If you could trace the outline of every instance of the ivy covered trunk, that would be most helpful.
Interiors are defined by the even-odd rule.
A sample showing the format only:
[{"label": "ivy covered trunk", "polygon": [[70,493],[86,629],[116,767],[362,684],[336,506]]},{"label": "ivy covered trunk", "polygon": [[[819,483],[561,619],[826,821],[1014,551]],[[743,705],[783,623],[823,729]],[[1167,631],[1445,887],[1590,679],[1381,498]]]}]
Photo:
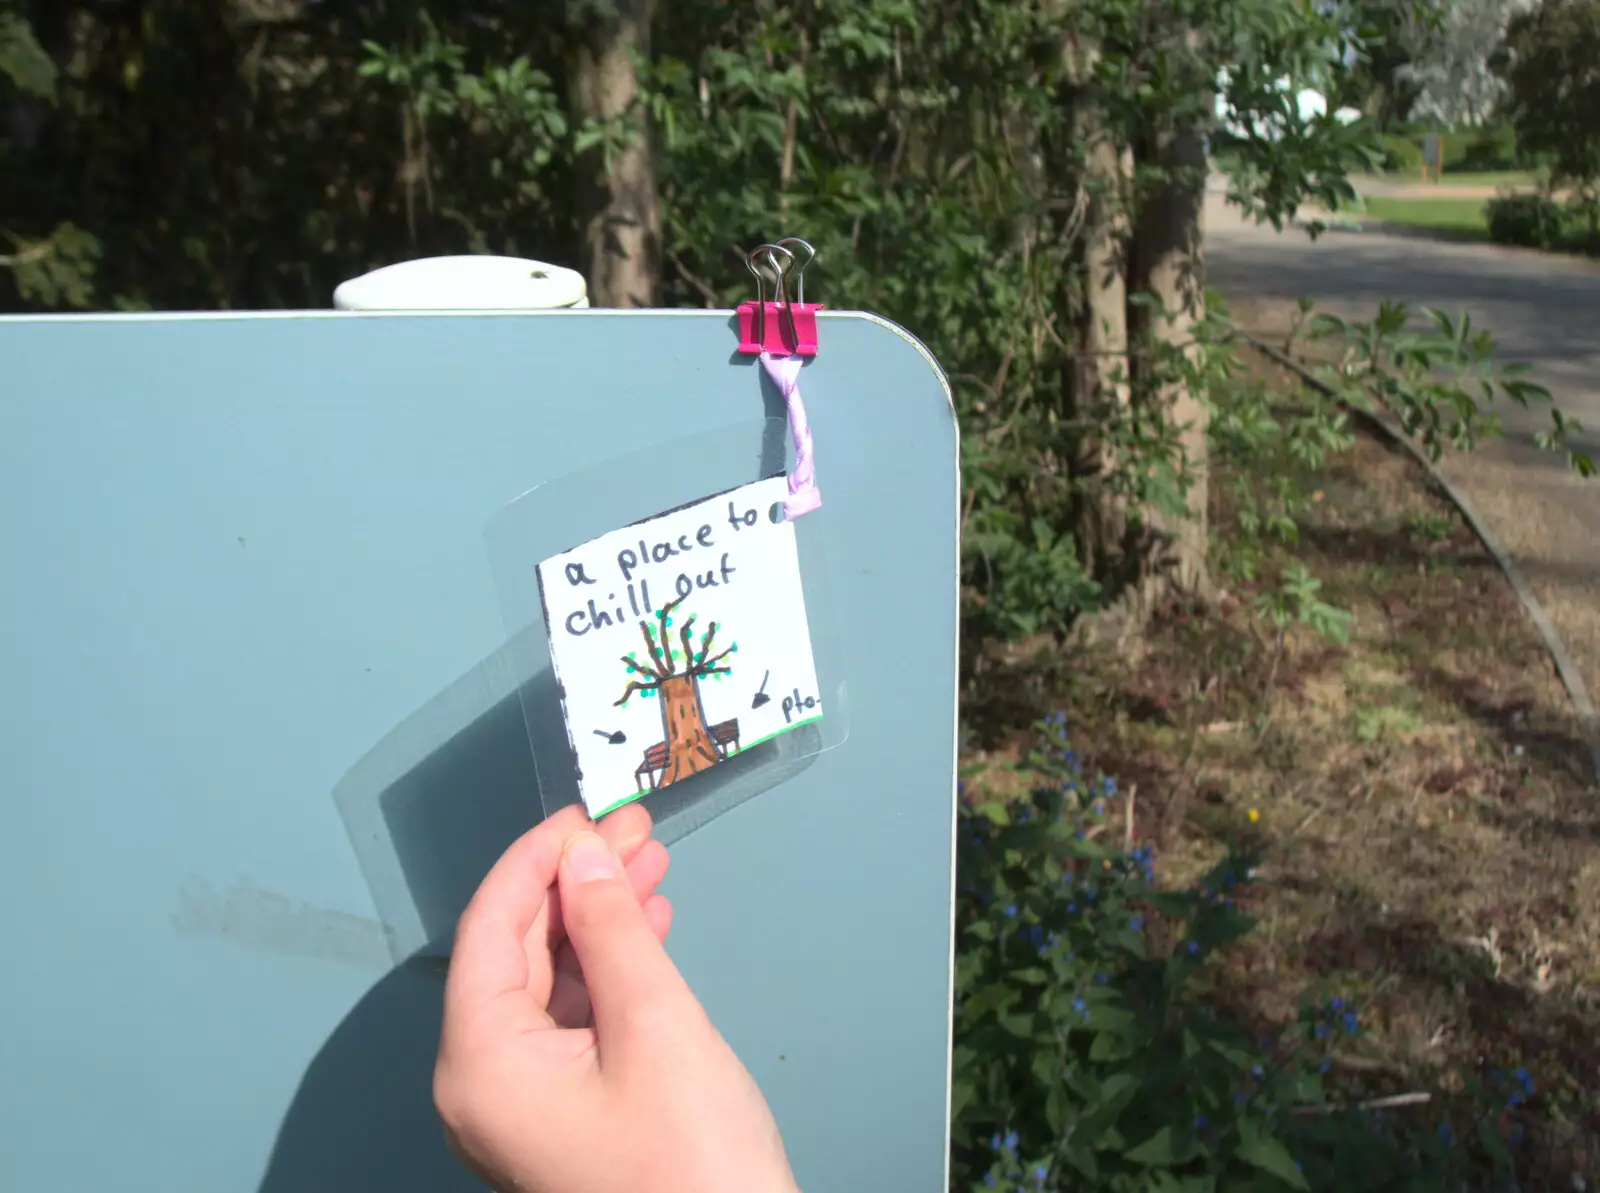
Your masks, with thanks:
[{"label": "ivy covered trunk", "polygon": [[1080,551],[1089,574],[1119,590],[1125,584],[1136,550],[1137,516],[1130,519],[1128,496],[1115,482],[1122,467],[1115,444],[1116,428],[1126,422],[1130,400],[1128,281],[1130,153],[1101,132],[1087,150],[1082,276],[1077,298],[1081,306],[1076,325],[1079,353],[1071,368],[1075,415],[1097,429],[1085,437],[1078,464],[1081,484],[1076,521]]},{"label": "ivy covered trunk", "polygon": [[1141,401],[1176,438],[1175,481],[1179,491],[1167,502],[1150,502],[1151,525],[1159,532],[1146,565],[1146,596],[1157,597],[1171,591],[1204,592],[1207,586],[1207,534],[1209,409],[1204,386],[1203,351],[1197,339],[1206,314],[1202,220],[1207,165],[1202,131],[1192,125],[1157,132],[1146,146],[1152,173],[1161,180],[1138,210],[1132,254],[1132,289],[1146,298],[1133,308],[1133,338],[1143,348],[1134,365]]},{"label": "ivy covered trunk", "polygon": [[582,265],[592,305],[602,307],[653,307],[659,305],[661,265],[661,218],[650,124],[640,100],[640,83],[634,61],[649,61],[653,0],[594,0],[573,6],[579,21],[570,71],[570,101],[573,126],[588,144],[576,159],[577,215],[581,232]]}]

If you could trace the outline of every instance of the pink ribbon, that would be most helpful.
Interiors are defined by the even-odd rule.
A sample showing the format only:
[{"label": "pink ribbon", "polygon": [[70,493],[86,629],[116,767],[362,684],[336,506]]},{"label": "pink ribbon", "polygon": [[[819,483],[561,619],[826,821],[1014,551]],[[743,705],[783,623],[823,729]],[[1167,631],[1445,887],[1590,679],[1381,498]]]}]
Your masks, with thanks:
[{"label": "pink ribbon", "polygon": [[798,384],[803,359],[797,356],[777,356],[764,351],[760,357],[764,369],[784,398],[789,426],[795,452],[795,465],[788,478],[789,497],[783,503],[786,517],[791,520],[820,507],[821,499],[816,483],[812,456],[813,442]]}]

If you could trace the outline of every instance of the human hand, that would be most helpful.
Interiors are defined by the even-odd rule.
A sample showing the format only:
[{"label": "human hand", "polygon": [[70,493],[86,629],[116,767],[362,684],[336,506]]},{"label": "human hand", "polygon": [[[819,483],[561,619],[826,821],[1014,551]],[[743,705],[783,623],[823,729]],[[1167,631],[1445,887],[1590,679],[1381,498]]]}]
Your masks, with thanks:
[{"label": "human hand", "polygon": [[458,924],[446,989],[443,1028],[434,1081],[435,1101],[455,1153],[494,1188],[522,1193],[798,1193],[774,1121],[758,1087],[717,1031],[662,947],[672,919],[670,904],[654,890],[667,872],[666,849],[651,839],[649,814],[637,803],[616,811],[595,827],[576,806],[561,810],[514,843],[485,879]]}]

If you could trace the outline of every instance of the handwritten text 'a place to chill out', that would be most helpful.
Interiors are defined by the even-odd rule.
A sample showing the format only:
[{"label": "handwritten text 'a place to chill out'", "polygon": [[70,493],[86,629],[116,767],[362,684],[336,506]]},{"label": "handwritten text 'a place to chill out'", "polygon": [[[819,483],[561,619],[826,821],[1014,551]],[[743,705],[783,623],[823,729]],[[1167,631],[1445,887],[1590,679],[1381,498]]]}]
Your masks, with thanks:
[{"label": "handwritten text 'a place to chill out'", "polygon": [[[626,609],[615,591],[608,592],[604,608],[591,596],[584,607],[567,614],[563,623],[567,632],[576,637],[617,625],[623,625],[655,613],[649,579],[639,576],[641,569],[704,551],[705,561],[717,557],[716,565],[701,569],[698,560],[686,570],[678,572],[673,582],[674,596],[686,597],[696,590],[727,586],[737,569],[730,564],[728,550],[717,551],[714,523],[704,523],[691,533],[687,531],[673,538],[648,536],[617,552],[615,562],[626,597]],[[754,507],[740,512],[730,500],[726,520],[734,533],[757,527],[761,517]],[[570,587],[579,588],[600,583],[587,574],[585,563],[573,560],[564,566],[565,577]]]}]

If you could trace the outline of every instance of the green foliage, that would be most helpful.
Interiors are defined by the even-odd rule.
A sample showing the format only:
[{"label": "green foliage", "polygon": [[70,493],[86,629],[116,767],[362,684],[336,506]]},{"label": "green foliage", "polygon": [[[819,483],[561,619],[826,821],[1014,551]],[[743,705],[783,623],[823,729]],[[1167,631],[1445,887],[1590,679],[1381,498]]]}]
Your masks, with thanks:
[{"label": "green foliage", "polygon": [[[579,122],[572,116],[574,50],[607,5],[242,4],[148,0],[134,20],[114,5],[85,4],[33,37],[14,19],[1,61],[30,96],[54,87],[61,103],[38,137],[1,140],[0,200],[17,242],[5,305],[26,309],[92,304],[158,309],[323,307],[338,281],[402,258],[463,251],[526,254],[570,266],[580,259],[580,161],[615,153],[650,118],[663,220],[664,302],[722,308],[751,296],[743,253],[778,234],[804,234],[819,250],[807,291],[832,307],[873,309],[909,327],[947,368],[963,433],[962,576],[968,637],[1062,632],[1142,576],[1149,544],[1186,512],[1189,462],[1170,408],[1175,393],[1203,395],[1230,369],[1226,327],[1209,317],[1188,344],[1162,338],[1156,305],[1130,273],[1122,312],[1132,328],[1128,353],[1086,381],[1085,330],[1096,316],[1085,249],[1095,228],[1121,226],[1120,258],[1137,259],[1131,239],[1156,200],[1195,195],[1200,172],[1156,157],[1154,146],[1215,133],[1215,89],[1233,125],[1231,195],[1253,216],[1279,223],[1303,203],[1349,200],[1347,173],[1379,158],[1370,126],[1301,116],[1285,77],[1335,93],[1391,50],[1397,15],[1375,1],[1356,10],[1278,0],[1191,0],[1155,11],[1133,0],[858,0],[854,3],[694,0],[658,7],[637,103],[619,118]],[[1124,150],[1126,178],[1097,175],[1090,158],[1101,144]],[[1284,529],[1290,497],[1283,494],[1261,524]],[[1283,435],[1285,451],[1302,451],[1314,433]]]},{"label": "green foliage", "polygon": [[1281,633],[1296,624],[1304,625],[1325,638],[1341,643],[1347,642],[1353,618],[1351,614],[1326,603],[1320,596],[1322,585],[1303,564],[1295,563],[1284,568],[1278,589],[1262,593],[1257,599],[1256,613]]},{"label": "green foliage", "polygon": [[1514,170],[1533,164],[1525,153],[1519,149],[1515,128],[1508,123],[1500,122],[1475,131],[1470,137],[1460,138],[1461,146],[1453,159],[1447,143],[1445,172],[1482,172]]},{"label": "green foliage", "polygon": [[1241,1193],[1292,1189],[1350,1193],[1379,1189],[1456,1193],[1490,1176],[1503,1189],[1511,1175],[1510,1157],[1493,1121],[1504,1096],[1477,1083],[1458,1132],[1449,1121],[1396,1119],[1348,1101],[1327,1085],[1330,1057],[1360,1026],[1357,1009],[1342,999],[1305,999],[1296,1018],[1258,1036],[1215,1009],[1216,978],[1231,948],[1255,925],[1236,903],[1251,886],[1255,860],[1245,852],[1229,853],[1194,886],[1176,890],[1158,883],[1151,847],[1109,843],[1104,807],[1116,784],[1085,773],[1067,738],[1064,716],[1040,725],[1040,747],[1021,769],[1033,786],[1028,795],[1004,801],[974,791],[961,808],[958,854],[957,952],[951,1188],[956,1190]]},{"label": "green foliage", "polygon": [[55,63],[39,44],[30,25],[14,12],[0,11],[0,74],[22,95],[29,95],[52,102],[56,101],[58,69]]},{"label": "green foliage", "polygon": [[69,223],[62,223],[43,239],[33,241],[5,232],[16,251],[0,255],[0,268],[9,269],[18,294],[25,300],[48,308],[59,307],[88,308],[93,304],[92,280],[95,266],[102,249],[96,238]]},{"label": "green foliage", "polygon": [[1549,155],[1554,185],[1571,184],[1592,204],[1600,172],[1600,78],[1593,66],[1600,58],[1600,0],[1541,0],[1535,7],[1514,17],[1508,25],[1504,44],[1493,64],[1510,89],[1505,107],[1520,142],[1528,150]]},{"label": "green foliage", "polygon": [[[1455,131],[1444,130],[1442,169],[1445,174],[1504,171],[1533,167],[1541,163],[1539,157],[1520,147],[1514,126],[1505,121],[1476,129]],[[1423,164],[1422,138],[1425,133],[1442,131],[1419,126],[1415,128],[1396,127],[1382,136],[1383,168],[1388,171],[1419,172]]]},{"label": "green foliage", "polygon": [[1569,439],[1582,425],[1553,406],[1549,389],[1527,379],[1528,366],[1498,362],[1491,333],[1474,327],[1466,312],[1457,318],[1431,307],[1423,310],[1424,325],[1416,326],[1406,303],[1384,302],[1374,320],[1350,321],[1319,313],[1310,322],[1310,335],[1340,348],[1338,363],[1316,370],[1342,403],[1358,411],[1391,417],[1433,460],[1439,460],[1446,450],[1465,451],[1502,432],[1494,403],[1505,400],[1525,409],[1549,404],[1552,427],[1535,438],[1542,450],[1566,452],[1571,469],[1583,476],[1593,476],[1594,464],[1587,454],[1570,446]]},{"label": "green foliage", "polygon": [[1412,515],[1409,529],[1413,537],[1422,542],[1429,543],[1443,542],[1449,537],[1451,530],[1451,520],[1443,515],[1420,513]]},{"label": "green foliage", "polygon": [[[1215,477],[1228,490],[1235,513],[1234,525],[1217,528],[1216,555],[1223,569],[1244,582],[1261,585],[1253,611],[1277,633],[1279,655],[1288,630],[1301,626],[1333,642],[1346,641],[1351,615],[1322,599],[1320,583],[1302,563],[1288,556],[1300,538],[1300,524],[1317,498],[1309,481],[1332,457],[1354,445],[1349,412],[1390,419],[1436,461],[1448,450],[1468,450],[1500,432],[1496,402],[1511,402],[1523,408],[1552,403],[1548,390],[1526,379],[1527,367],[1498,362],[1490,333],[1434,309],[1423,312],[1427,323],[1418,326],[1406,304],[1385,303],[1372,321],[1349,321],[1317,312],[1307,299],[1287,340],[1290,350],[1306,336],[1318,342],[1319,356],[1336,358],[1315,370],[1327,389],[1309,386],[1289,393],[1244,375],[1237,361],[1219,355],[1216,382],[1209,387]],[[1581,425],[1551,405],[1551,429],[1537,436],[1539,447],[1567,453],[1569,466],[1582,477],[1594,474],[1591,458],[1568,442]],[[1276,571],[1262,575],[1266,561],[1275,559]]]},{"label": "green foliage", "polygon": [[1490,200],[1486,209],[1489,237],[1496,243],[1515,246],[1545,249],[1555,248],[1562,240],[1565,221],[1561,205],[1546,194],[1504,194]]},{"label": "green foliage", "polygon": [[1385,134],[1381,141],[1383,152],[1382,169],[1391,172],[1420,172],[1424,163],[1423,149],[1419,139],[1399,134]]},{"label": "green foliage", "polygon": [[1412,710],[1387,705],[1381,706],[1359,707],[1353,711],[1356,739],[1365,744],[1374,744],[1392,736],[1402,736],[1417,731],[1421,726],[1421,721]]}]

